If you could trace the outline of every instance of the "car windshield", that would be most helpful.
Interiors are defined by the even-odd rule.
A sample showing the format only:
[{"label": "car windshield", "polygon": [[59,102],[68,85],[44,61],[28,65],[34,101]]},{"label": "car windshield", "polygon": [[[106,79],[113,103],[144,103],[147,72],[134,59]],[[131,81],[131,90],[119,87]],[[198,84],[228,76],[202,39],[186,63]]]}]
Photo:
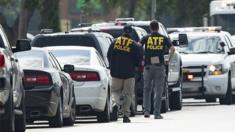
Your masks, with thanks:
[{"label": "car windshield", "polygon": [[45,54],[43,53],[45,52],[39,51],[26,51],[24,52],[19,52],[14,54],[17,56],[17,57],[19,61],[20,66],[25,69],[42,69],[48,67],[48,62],[45,61],[48,60],[44,58],[47,58]]},{"label": "car windshield", "polygon": [[85,46],[97,48],[95,44],[95,40],[90,36],[78,35],[70,35],[72,36],[66,35],[64,35],[59,36],[47,36],[36,38],[35,39],[32,43],[32,46],[35,47],[41,47],[58,46]]},{"label": "car windshield", "polygon": [[210,37],[201,36],[199,37],[189,37],[189,42],[187,46],[188,47],[181,47],[179,48],[179,52],[183,53],[192,54],[209,53],[221,53],[223,51],[221,46],[220,45],[221,40],[220,39],[219,37],[214,37],[216,36]]},{"label": "car windshield", "polygon": [[49,51],[52,52],[54,56],[55,56],[61,65],[64,66],[65,64],[80,65],[90,65],[90,51],[86,50],[72,49],[67,50],[65,49],[59,49],[55,50],[53,50]]}]

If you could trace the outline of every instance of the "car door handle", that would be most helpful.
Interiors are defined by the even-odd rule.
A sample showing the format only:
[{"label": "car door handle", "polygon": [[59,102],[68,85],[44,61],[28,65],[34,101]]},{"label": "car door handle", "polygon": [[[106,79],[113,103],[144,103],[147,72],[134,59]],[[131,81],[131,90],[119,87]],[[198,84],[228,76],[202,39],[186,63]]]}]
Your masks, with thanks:
[{"label": "car door handle", "polygon": [[14,57],[11,57],[10,59],[11,61],[15,61]]}]

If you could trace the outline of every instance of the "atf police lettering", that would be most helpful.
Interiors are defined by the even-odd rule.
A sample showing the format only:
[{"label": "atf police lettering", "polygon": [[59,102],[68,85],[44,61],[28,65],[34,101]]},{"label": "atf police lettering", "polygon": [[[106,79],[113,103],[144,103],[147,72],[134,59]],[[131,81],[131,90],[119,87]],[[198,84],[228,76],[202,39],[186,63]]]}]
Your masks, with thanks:
[{"label": "atf police lettering", "polygon": [[163,49],[164,37],[148,37],[147,46],[146,48],[150,50],[162,50]]},{"label": "atf police lettering", "polygon": [[126,37],[119,37],[119,39],[118,37],[114,46],[114,49],[121,50],[121,51],[130,52],[130,46],[133,42],[134,41]]}]

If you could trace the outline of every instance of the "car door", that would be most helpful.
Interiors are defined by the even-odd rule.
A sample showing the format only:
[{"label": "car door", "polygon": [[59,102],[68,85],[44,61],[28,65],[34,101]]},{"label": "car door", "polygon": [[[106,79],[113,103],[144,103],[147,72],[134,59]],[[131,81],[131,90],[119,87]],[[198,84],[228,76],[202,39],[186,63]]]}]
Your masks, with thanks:
[{"label": "car door", "polygon": [[12,77],[13,87],[14,95],[15,93],[14,100],[15,106],[19,106],[23,95],[23,88],[21,87],[22,75],[22,71],[19,67],[18,61],[12,52],[12,50],[6,36],[2,30],[0,32],[0,38],[1,36],[0,40],[3,45],[4,45],[5,49],[4,51],[5,51],[6,56],[9,61],[10,59],[10,63],[12,63],[8,65],[11,66],[9,70],[10,73]]},{"label": "car door", "polygon": [[49,53],[50,56],[49,56],[53,66],[54,67],[57,69],[60,75],[61,80],[63,84],[62,83],[63,93],[63,100],[64,110],[66,113],[69,112],[69,104],[71,91],[70,89],[70,85],[69,81],[70,82],[65,74],[62,70],[61,66],[60,65],[56,59],[53,55],[52,53]]},{"label": "car door", "polygon": [[[229,63],[230,67],[231,75],[231,83],[232,87],[231,87],[234,92],[235,86],[235,82],[234,84],[235,80],[235,55],[230,55],[228,56],[227,56],[225,60],[225,64],[228,63]],[[221,40],[225,42],[225,46],[226,45],[224,50],[228,52],[229,52],[228,48],[229,49],[234,47],[232,43],[231,38],[230,36],[225,35],[224,37],[224,41],[223,39]]]}]

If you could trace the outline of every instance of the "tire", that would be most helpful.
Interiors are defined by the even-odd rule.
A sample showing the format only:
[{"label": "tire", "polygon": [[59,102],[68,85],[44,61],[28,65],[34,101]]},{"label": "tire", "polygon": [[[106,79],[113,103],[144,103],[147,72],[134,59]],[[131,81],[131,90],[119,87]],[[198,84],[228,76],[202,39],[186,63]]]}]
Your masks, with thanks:
[{"label": "tire", "polygon": [[216,98],[207,98],[205,99],[207,103],[212,103],[216,102]]},{"label": "tire", "polygon": [[69,118],[65,118],[63,122],[64,126],[73,126],[75,122],[76,118],[76,108],[75,97],[73,97],[73,102],[71,107],[70,114]]},{"label": "tire", "polygon": [[113,121],[117,121],[118,119],[119,114],[118,107],[116,104],[113,108],[113,110],[110,116],[110,120]]},{"label": "tire", "polygon": [[229,71],[228,87],[227,90],[225,97],[226,98],[220,98],[219,102],[220,100],[220,104],[221,104],[224,105],[222,104],[231,105],[233,101],[232,91],[231,84],[231,76]]},{"label": "tire", "polygon": [[180,89],[180,91],[176,91],[171,93],[169,97],[169,106],[170,110],[181,110],[182,108],[182,85],[183,79],[182,70],[180,70],[179,80],[176,85],[176,87],[179,87]]},{"label": "tire", "polygon": [[182,91],[180,90],[181,91],[172,92],[170,96],[169,97],[169,106],[171,110],[181,110],[182,108]]},{"label": "tire", "polygon": [[161,109],[161,113],[166,113],[168,111],[169,107],[169,100],[168,87],[168,81],[165,81],[165,88],[164,86],[165,90],[164,88],[165,95],[165,99],[163,101],[162,99]]},{"label": "tire", "polygon": [[110,120],[110,103],[109,96],[106,100],[106,103],[104,111],[97,114],[97,118],[98,122],[109,122]]},{"label": "tire", "polygon": [[0,128],[1,132],[14,132],[15,128],[15,121],[13,101],[13,95],[12,91],[10,91],[9,98],[7,102],[6,103],[5,107],[6,111],[5,109],[6,113],[4,114],[5,115],[3,120],[2,118],[0,121]]},{"label": "tire", "polygon": [[15,119],[15,132],[25,132],[26,128],[26,117],[25,102],[25,95],[23,92],[21,103],[20,110],[21,110],[23,114],[21,115],[17,115]]},{"label": "tire", "polygon": [[63,125],[63,107],[62,109],[63,105],[62,103],[61,96],[58,103],[58,107],[57,110],[56,115],[49,120],[49,126],[52,127],[62,127]]}]

